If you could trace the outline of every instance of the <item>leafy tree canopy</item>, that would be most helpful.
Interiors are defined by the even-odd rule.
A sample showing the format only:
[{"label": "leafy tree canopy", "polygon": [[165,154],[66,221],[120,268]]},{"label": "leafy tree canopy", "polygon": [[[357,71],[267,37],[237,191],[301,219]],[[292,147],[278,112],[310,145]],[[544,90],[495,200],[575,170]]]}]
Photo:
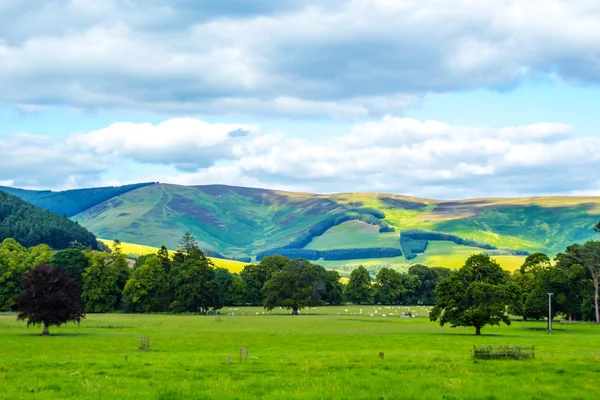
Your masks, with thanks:
[{"label": "leafy tree canopy", "polygon": [[505,312],[505,308],[513,299],[516,291],[509,281],[508,276],[494,260],[490,259],[489,255],[477,254],[468,258],[464,266],[454,274],[440,282],[436,289],[438,299],[430,314],[431,321],[438,321],[442,326],[448,323],[453,327],[462,326],[473,326],[476,330],[476,335],[480,335],[482,327],[486,325],[499,325],[500,321],[510,326],[510,320]]},{"label": "leafy tree canopy", "polygon": [[49,326],[59,326],[68,322],[78,322],[85,317],[85,305],[81,300],[77,283],[66,269],[45,264],[36,267],[26,273],[23,280],[23,290],[16,296],[14,308],[19,311],[18,320],[27,320],[27,325],[44,325],[43,335],[49,335]]}]

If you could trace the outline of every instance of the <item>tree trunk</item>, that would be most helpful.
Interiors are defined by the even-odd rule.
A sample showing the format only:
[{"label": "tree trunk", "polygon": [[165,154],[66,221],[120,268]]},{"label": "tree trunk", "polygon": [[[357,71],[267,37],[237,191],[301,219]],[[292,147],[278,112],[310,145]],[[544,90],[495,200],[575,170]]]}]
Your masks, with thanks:
[{"label": "tree trunk", "polygon": [[523,322],[527,321],[527,318],[524,314],[522,317],[522,321],[525,321]]},{"label": "tree trunk", "polygon": [[42,334],[42,336],[48,336],[50,335],[49,330],[49,326],[48,324],[44,324],[44,328]]},{"label": "tree trunk", "polygon": [[299,315],[299,311],[297,306],[292,306],[292,315]]},{"label": "tree trunk", "polygon": [[599,298],[599,278],[600,278],[598,274],[593,274],[595,288],[594,303],[595,307],[596,323],[600,323],[600,319]]},{"label": "tree trunk", "polygon": [[476,326],[476,331],[475,335],[478,336],[482,335],[481,334],[481,328],[480,326]]}]

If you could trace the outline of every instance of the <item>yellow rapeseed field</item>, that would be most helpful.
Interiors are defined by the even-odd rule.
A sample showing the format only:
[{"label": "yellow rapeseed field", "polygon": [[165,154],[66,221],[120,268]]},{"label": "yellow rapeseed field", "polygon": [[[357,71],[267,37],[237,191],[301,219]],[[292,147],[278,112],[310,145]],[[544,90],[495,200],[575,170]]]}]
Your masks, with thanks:
[{"label": "yellow rapeseed field", "polygon": [[[156,253],[159,249],[155,247],[125,242],[121,242],[121,246],[124,253],[134,255],[142,255]],[[243,268],[246,264],[242,262],[211,257],[210,258],[216,267],[224,268],[228,270],[232,273],[239,273]],[[109,247],[114,243],[110,240],[102,239],[98,239]]]}]

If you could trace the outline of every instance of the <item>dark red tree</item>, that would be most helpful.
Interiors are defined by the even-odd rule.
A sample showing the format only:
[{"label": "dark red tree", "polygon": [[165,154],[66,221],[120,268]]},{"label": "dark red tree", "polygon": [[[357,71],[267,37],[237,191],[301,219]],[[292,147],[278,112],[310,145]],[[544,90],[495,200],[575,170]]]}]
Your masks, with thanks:
[{"label": "dark red tree", "polygon": [[68,322],[78,322],[85,317],[85,304],[81,301],[78,285],[69,271],[63,268],[46,265],[41,265],[32,269],[25,274],[23,280],[23,290],[14,299],[14,308],[19,312],[17,320],[27,320],[27,326],[34,325],[44,325],[42,336],[49,335],[49,326],[59,326]]}]

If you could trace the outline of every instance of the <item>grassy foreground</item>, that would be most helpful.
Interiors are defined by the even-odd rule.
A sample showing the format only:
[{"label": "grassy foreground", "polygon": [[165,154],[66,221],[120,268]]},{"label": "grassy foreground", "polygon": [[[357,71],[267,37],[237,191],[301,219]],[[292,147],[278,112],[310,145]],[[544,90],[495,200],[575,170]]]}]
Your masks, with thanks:
[{"label": "grassy foreground", "polygon": [[[306,310],[302,316],[263,315],[260,308],[223,309],[224,314],[234,312],[236,316],[224,315],[220,323],[212,316],[137,315],[91,315],[79,325],[71,325],[51,330],[54,336],[40,337],[41,328],[27,328],[12,315],[0,315],[0,399],[249,399],[443,399],[461,398],[484,399],[528,399],[597,398],[600,372],[600,325],[555,325],[554,335],[547,335],[544,323],[515,322],[509,327],[485,327],[482,337],[473,337],[473,329],[440,327],[428,321],[426,309],[412,306],[417,318],[399,318],[398,313],[407,309],[380,308],[349,306]],[[471,357],[472,345],[536,345],[536,359],[527,361],[474,361]],[[137,338],[141,335],[149,335],[151,350],[137,351]],[[248,360],[240,362],[239,347],[250,350]],[[384,361],[378,358],[379,351],[385,353]],[[273,314],[283,314],[286,310],[275,310]]]}]

